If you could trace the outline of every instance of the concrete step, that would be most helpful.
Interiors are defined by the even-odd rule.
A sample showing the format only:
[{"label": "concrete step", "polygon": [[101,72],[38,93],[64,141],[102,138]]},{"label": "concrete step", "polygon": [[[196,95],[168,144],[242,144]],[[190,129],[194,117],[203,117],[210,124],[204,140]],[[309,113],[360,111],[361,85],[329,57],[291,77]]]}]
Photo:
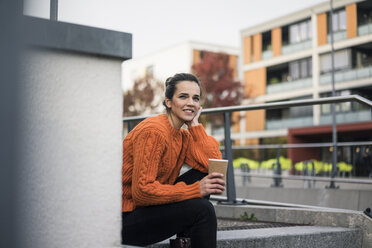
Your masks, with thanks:
[{"label": "concrete step", "polygon": [[293,227],[270,228],[256,229],[240,230],[222,231],[218,233],[218,248],[233,248],[250,247],[263,248],[293,248],[297,247],[306,248],[341,248],[362,248],[362,233],[359,229],[354,229],[334,227],[304,226],[295,226]]},{"label": "concrete step", "polygon": [[[320,227],[344,228],[344,230],[351,230],[356,229],[360,231],[362,236],[361,240],[362,244],[356,243],[352,247],[372,248],[372,219],[360,211],[326,208],[301,205],[266,202],[258,201],[260,202],[245,199],[246,205],[233,205],[215,204],[216,215],[220,218],[238,219],[245,215],[254,216],[259,222],[279,223],[296,224],[294,225],[309,225],[308,228],[315,227]],[[242,199],[237,199],[238,203],[242,201]],[[306,226],[302,226],[301,229],[306,229]],[[339,246],[342,247],[351,247],[349,246]],[[300,229],[300,226],[295,228]]]},{"label": "concrete step", "polygon": [[[217,236],[217,248],[239,248],[243,247],[258,248],[294,248],[298,247],[305,248],[341,248],[362,248],[362,232],[358,229],[335,227],[307,226],[296,226],[292,227],[269,228],[255,229],[236,230],[222,231],[218,231]],[[147,247],[156,248],[162,248],[169,247],[169,239]],[[123,246],[123,248],[136,247],[134,246]]]}]

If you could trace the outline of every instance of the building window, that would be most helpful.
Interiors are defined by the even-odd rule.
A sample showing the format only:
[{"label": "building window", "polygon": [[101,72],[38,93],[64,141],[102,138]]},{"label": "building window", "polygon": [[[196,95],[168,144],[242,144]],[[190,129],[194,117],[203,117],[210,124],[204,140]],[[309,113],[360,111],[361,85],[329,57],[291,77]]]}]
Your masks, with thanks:
[{"label": "building window", "polygon": [[308,40],[312,38],[312,32],[311,21],[310,19],[299,23],[294,24],[289,26],[289,35],[290,43],[296,43]]},{"label": "building window", "polygon": [[289,69],[290,79],[292,80],[296,80],[304,78],[307,78],[312,76],[312,62],[311,58],[301,59],[303,60],[294,61],[289,63]]},{"label": "building window", "polygon": [[262,35],[262,50],[265,51],[272,50],[271,43],[271,31],[267,32],[264,32]]},{"label": "building window", "polygon": [[372,66],[372,48],[371,44],[366,43],[368,44],[363,44],[352,48],[351,51],[352,57],[351,59],[353,68],[363,68],[367,67]]},{"label": "building window", "polygon": [[358,26],[364,25],[372,23],[372,5],[369,1],[365,1],[363,2],[359,2],[357,5],[357,20]]},{"label": "building window", "polygon": [[[350,57],[350,51],[348,50],[342,50],[334,53],[334,69],[335,71],[339,70],[343,70],[351,68]],[[321,73],[326,73],[331,71],[332,67],[331,54],[329,53],[320,56],[320,69]]]},{"label": "building window", "polygon": [[204,56],[204,51],[200,51],[199,56],[200,60],[203,60]]},{"label": "building window", "polygon": [[[332,28],[333,32],[345,31],[346,29],[346,14],[345,9],[341,9],[333,12],[332,21]],[[331,25],[330,14],[329,12],[328,17],[328,27],[327,29],[329,34],[331,29],[330,23]]]}]

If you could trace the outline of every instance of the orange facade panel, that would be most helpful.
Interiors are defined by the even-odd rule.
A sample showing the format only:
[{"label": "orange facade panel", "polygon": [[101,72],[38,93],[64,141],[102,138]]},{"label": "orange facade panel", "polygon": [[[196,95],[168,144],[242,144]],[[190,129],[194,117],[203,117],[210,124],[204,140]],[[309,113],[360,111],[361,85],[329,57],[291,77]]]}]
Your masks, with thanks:
[{"label": "orange facade panel", "polygon": [[246,111],[245,116],[246,127],[246,131],[257,131],[264,130],[265,128],[265,110],[253,110],[251,111]]},{"label": "orange facade panel", "polygon": [[244,96],[247,98],[253,98],[258,96],[263,95],[266,93],[266,68],[261,68],[253,70],[249,71],[246,71],[244,76],[245,78],[245,89]]},{"label": "orange facade panel", "polygon": [[250,139],[246,139],[245,142],[246,145],[259,145],[259,139],[257,138],[252,138]]},{"label": "orange facade panel", "polygon": [[346,12],[347,38],[352,38],[357,36],[357,7],[355,3],[346,6]]},{"label": "orange facade panel", "polygon": [[[232,131],[235,133],[239,133],[240,131],[240,112],[232,112],[231,118],[232,124],[233,122],[232,127]],[[236,145],[240,145],[240,140],[234,140],[234,144]]]},{"label": "orange facade panel", "polygon": [[240,131],[240,112],[232,112],[231,120],[233,124],[232,127],[232,131],[236,133],[239,133]]},{"label": "orange facade panel", "polygon": [[[261,95],[264,95],[266,91],[266,67],[257,69],[245,72],[245,98],[254,98]],[[247,111],[245,116],[246,120],[246,131],[264,130],[265,126],[265,110],[256,110],[254,111]]]},{"label": "orange facade panel", "polygon": [[275,56],[279,56],[281,55],[282,39],[282,31],[280,27],[276,28],[271,31],[272,42],[273,54],[274,58]]},{"label": "orange facade panel", "polygon": [[317,21],[318,39],[318,44],[319,46],[327,44],[327,15],[326,13],[322,13],[317,15]]},{"label": "orange facade panel", "polygon": [[249,37],[245,37],[244,40],[244,64],[249,64],[251,61],[252,52],[251,50],[252,44],[252,40],[250,36]]},{"label": "orange facade panel", "polygon": [[265,129],[265,118],[266,114],[265,110],[252,110],[250,111],[246,111],[245,114],[245,130],[249,132],[266,130]]},{"label": "orange facade panel", "polygon": [[193,50],[193,65],[198,64],[200,61],[200,51],[198,50]]},{"label": "orange facade panel", "polygon": [[229,67],[233,69],[233,78],[237,78],[238,77],[237,66],[237,56],[233,55],[230,55],[229,58]]},{"label": "orange facade panel", "polygon": [[262,58],[262,35],[260,32],[259,34],[255,34],[253,37],[253,53],[254,61],[260,61]]}]

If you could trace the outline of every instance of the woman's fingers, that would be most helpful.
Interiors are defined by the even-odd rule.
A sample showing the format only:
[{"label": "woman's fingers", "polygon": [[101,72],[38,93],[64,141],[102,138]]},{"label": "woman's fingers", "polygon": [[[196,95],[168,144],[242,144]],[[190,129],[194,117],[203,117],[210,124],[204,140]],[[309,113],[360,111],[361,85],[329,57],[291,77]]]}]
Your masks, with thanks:
[{"label": "woman's fingers", "polygon": [[200,185],[201,193],[203,196],[211,194],[219,194],[223,193],[224,190],[225,192],[225,181],[221,178],[223,178],[223,175],[219,173],[211,173],[205,177],[200,181]]},{"label": "woman's fingers", "polygon": [[224,191],[225,189],[225,187],[219,184],[211,184],[209,187],[210,190],[219,190]]},{"label": "woman's fingers", "polygon": [[210,183],[214,184],[225,185],[225,181],[222,179],[221,179],[215,178],[217,179],[213,179],[209,180],[212,181]]}]

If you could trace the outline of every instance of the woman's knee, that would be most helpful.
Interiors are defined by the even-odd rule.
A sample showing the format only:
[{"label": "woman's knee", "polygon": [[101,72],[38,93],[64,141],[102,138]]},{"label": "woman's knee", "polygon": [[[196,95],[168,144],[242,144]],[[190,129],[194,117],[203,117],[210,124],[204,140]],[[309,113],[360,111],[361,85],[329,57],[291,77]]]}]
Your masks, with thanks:
[{"label": "woman's knee", "polygon": [[201,214],[201,217],[208,220],[209,221],[214,222],[216,221],[216,217],[215,210],[213,205],[209,200],[202,198],[196,198],[190,200],[191,205],[189,209],[194,212],[194,213],[196,216],[200,216]]}]

